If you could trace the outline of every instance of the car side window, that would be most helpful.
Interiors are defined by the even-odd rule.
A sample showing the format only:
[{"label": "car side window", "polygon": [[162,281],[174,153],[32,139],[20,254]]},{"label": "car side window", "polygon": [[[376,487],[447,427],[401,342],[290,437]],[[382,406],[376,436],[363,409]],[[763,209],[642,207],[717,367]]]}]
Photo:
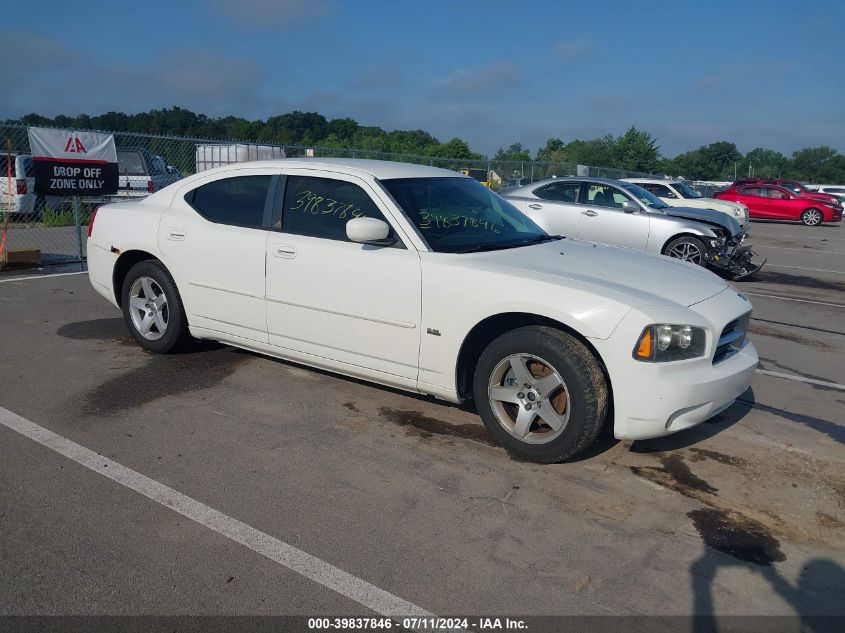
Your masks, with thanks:
[{"label": "car side window", "polygon": [[[286,233],[342,241],[349,241],[346,232],[346,223],[353,218],[369,217],[388,222],[369,195],[359,186],[350,182],[329,178],[294,176],[287,176],[282,215],[281,230]],[[390,236],[395,236],[391,226]]]},{"label": "car side window", "polygon": [[185,195],[185,201],[207,220],[216,223],[252,228],[263,228],[265,207],[268,189],[272,175],[252,175],[219,179],[203,185],[192,190]]},{"label": "car side window", "polygon": [[761,189],[758,187],[744,187],[738,190],[739,194],[747,195],[762,196]]},{"label": "car side window", "polygon": [[613,186],[596,183],[588,183],[586,203],[591,205],[612,208],[621,208],[623,203],[631,199]]},{"label": "car side window", "polygon": [[566,182],[552,183],[539,188],[533,193],[541,199],[560,202],[573,203],[577,202],[578,194],[580,187],[580,182],[574,182],[568,181]]}]

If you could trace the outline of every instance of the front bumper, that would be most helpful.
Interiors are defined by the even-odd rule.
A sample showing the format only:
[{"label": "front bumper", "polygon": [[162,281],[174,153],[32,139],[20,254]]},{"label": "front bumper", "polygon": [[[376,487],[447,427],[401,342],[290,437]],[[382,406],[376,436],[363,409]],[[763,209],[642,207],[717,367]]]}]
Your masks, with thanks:
[{"label": "front bumper", "polygon": [[737,281],[749,277],[762,269],[768,259],[753,261],[756,254],[749,246],[743,245],[745,234],[726,241],[721,241],[709,248],[705,254],[705,259],[712,268],[723,273],[733,281]]},{"label": "front bumper", "polygon": [[[688,308],[667,306],[633,309],[605,342],[594,341],[606,364],[613,392],[614,416],[614,436],[620,439],[645,439],[663,436],[695,426],[729,407],[750,386],[758,364],[757,350],[747,338],[738,350],[714,364],[713,360],[721,333],[727,324],[737,319],[743,319],[750,311],[750,304],[731,287],[717,295]],[[631,355],[634,343],[647,323],[682,323],[706,328],[708,335],[706,351],[702,358],[664,363],[648,363],[635,360]]]}]

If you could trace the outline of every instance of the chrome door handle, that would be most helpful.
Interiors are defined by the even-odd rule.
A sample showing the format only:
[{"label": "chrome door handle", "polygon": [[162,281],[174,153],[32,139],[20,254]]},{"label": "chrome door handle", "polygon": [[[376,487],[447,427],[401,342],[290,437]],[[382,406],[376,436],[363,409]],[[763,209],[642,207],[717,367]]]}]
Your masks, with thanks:
[{"label": "chrome door handle", "polygon": [[185,240],[186,236],[186,232],[184,230],[175,228],[170,228],[168,235],[168,239],[175,241],[181,241]]},{"label": "chrome door handle", "polygon": [[537,203],[533,204],[529,204],[528,207],[529,208],[534,210],[538,210],[543,208],[541,204],[535,204]]},{"label": "chrome door handle", "polygon": [[586,210],[588,211],[583,211],[582,214],[590,217],[594,217],[598,215],[598,213],[592,210]]},{"label": "chrome door handle", "polygon": [[294,246],[288,245],[275,245],[274,255],[277,257],[284,258],[294,258],[296,255],[296,250]]}]

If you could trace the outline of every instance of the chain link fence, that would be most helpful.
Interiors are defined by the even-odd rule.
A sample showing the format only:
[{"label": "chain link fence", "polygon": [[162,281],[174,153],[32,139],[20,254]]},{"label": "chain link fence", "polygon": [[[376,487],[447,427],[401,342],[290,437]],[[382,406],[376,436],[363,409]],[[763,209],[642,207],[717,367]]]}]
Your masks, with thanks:
[{"label": "chain link fence", "polygon": [[8,226],[5,249],[9,251],[36,249],[40,251],[40,260],[43,265],[84,261],[86,257],[85,237],[91,212],[97,205],[116,199],[143,197],[186,176],[220,165],[257,159],[313,157],[375,159],[428,165],[465,173],[483,182],[497,191],[547,178],[574,175],[619,178],[649,175],[619,169],[537,161],[468,160],[335,147],[276,144],[239,139],[221,139],[103,131],[114,135],[119,164],[119,190],[116,195],[103,198],[67,198],[37,196],[34,190],[34,174],[26,125],[0,123],[0,138],[2,142],[1,176],[4,184],[0,186],[2,219]]}]

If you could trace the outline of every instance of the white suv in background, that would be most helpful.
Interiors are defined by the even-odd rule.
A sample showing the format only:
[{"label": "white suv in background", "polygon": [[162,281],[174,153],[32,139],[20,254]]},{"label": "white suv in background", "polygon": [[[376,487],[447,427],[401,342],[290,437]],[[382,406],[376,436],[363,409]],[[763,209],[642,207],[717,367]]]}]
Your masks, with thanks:
[{"label": "white suv in background", "polygon": [[845,185],[812,185],[807,188],[812,191],[836,196],[843,203],[845,203]]},{"label": "white suv in background", "polygon": [[744,205],[738,203],[704,197],[683,181],[679,180],[650,179],[646,178],[629,178],[624,180],[637,184],[653,194],[670,206],[702,208],[711,209],[724,212],[735,218],[742,228],[746,228],[749,216],[748,208]]}]

